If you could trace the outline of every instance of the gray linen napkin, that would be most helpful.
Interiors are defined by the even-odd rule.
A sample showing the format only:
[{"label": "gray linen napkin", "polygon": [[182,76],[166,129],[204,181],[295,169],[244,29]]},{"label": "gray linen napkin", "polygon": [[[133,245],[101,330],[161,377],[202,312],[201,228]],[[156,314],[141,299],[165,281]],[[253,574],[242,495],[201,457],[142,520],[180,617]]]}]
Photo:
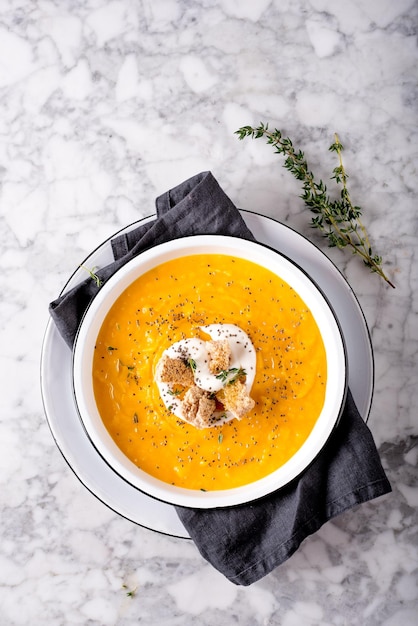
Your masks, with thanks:
[{"label": "gray linen napkin", "polygon": [[[266,575],[292,555],[307,536],[315,532],[327,521],[349,508],[392,491],[384,471],[370,431],[358,411],[349,391],[343,413],[326,445],[307,470],[290,484],[270,495],[245,505],[207,510],[176,507],[177,513],[203,557],[236,585],[249,585]],[[171,239],[198,234],[222,234],[255,240],[236,208],[209,171],[193,177],[156,199],[157,219],[111,241],[115,262],[96,272],[103,282],[120,267],[134,256],[155,245]],[[98,290],[96,283],[90,278],[50,303],[50,313],[67,344],[72,347],[84,311]]]}]

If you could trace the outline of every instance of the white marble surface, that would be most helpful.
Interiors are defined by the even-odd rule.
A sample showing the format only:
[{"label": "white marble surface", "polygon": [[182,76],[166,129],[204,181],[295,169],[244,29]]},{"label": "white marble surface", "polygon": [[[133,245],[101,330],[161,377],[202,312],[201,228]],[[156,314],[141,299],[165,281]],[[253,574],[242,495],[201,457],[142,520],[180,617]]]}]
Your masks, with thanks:
[{"label": "white marble surface", "polygon": [[[0,4],[0,271],[1,371],[0,452],[0,625],[183,625],[298,626],[358,624],[392,626],[418,623],[417,435],[418,266],[417,261],[417,38],[418,8],[416,0],[240,0],[2,0]],[[191,175],[208,168],[237,205],[286,222],[320,246],[344,272],[361,303],[372,333],[376,365],[376,389],[369,423],[393,487],[393,493],[348,512],[322,527],[287,563],[250,588],[234,587],[200,557],[192,542],[155,533],[119,517],[88,492],[70,470],[53,441],[44,415],[39,382],[39,363],[49,301],[56,297],[70,274],[94,247],[124,225],[154,211],[154,197]],[[300,144],[317,174],[327,180],[334,163],[328,147],[336,130],[346,147],[345,160],[355,201],[363,207],[365,222],[397,290],[390,289],[349,254],[329,250],[308,225],[309,218],[298,197],[299,189],[268,146],[261,142],[239,142],[233,133],[239,126],[262,120],[278,127]]]}]

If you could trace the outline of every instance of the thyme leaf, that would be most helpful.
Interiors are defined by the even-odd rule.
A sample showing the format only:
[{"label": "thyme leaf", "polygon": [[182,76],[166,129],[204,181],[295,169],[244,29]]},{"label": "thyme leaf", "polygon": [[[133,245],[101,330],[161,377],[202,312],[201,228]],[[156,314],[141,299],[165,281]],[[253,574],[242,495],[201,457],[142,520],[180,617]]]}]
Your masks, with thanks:
[{"label": "thyme leaf", "polygon": [[188,358],[186,362],[186,365],[191,368],[194,373],[195,371],[197,366],[195,360],[192,358]]},{"label": "thyme leaf", "polygon": [[258,127],[245,126],[236,131],[240,140],[249,137],[257,139],[263,137],[267,139],[267,143],[274,147],[276,153],[285,156],[284,167],[298,180],[302,183],[302,191],[301,198],[312,213],[311,226],[321,231],[328,242],[329,247],[337,247],[341,249],[348,247],[362,258],[365,265],[373,272],[381,276],[392,288],[396,287],[382,270],[382,257],[374,253],[366,229],[361,220],[361,208],[353,204],[347,187],[348,176],[345,170],[342,159],[343,146],[337,134],[334,135],[334,141],[328,149],[338,155],[338,164],[333,170],[333,175],[331,179],[341,186],[339,199],[333,200],[329,197],[326,185],[321,180],[317,181],[309,167],[303,152],[295,149],[291,139],[284,137],[280,130],[269,131],[268,124],[261,123]]},{"label": "thyme leaf", "polygon": [[175,389],[173,390],[168,390],[168,395],[175,396],[181,395],[182,391],[181,389]]},{"label": "thyme leaf", "polygon": [[94,271],[97,268],[93,267],[92,270],[81,264],[79,267],[87,271],[96,284],[96,285],[99,289],[102,286],[103,282],[99,277]]},{"label": "thyme leaf", "polygon": [[135,596],[137,591],[137,587],[133,588],[134,589],[129,589],[127,585],[123,583],[122,588],[125,590],[127,598],[128,597],[133,597]]}]

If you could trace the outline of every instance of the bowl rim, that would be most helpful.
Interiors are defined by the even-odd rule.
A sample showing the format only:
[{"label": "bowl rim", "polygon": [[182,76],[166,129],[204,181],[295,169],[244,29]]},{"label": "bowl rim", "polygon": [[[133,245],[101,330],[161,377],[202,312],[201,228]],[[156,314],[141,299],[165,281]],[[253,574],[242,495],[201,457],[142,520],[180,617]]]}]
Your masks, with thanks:
[{"label": "bowl rim", "polygon": [[[87,437],[94,449],[114,472],[131,485],[148,496],[172,505],[202,509],[234,506],[254,501],[282,488],[300,476],[314,461],[325,445],[340,420],[348,390],[348,361],[345,341],[341,326],[329,300],[322,290],[306,271],[290,258],[266,244],[229,235],[215,234],[202,235],[198,234],[177,238],[155,245],[129,259],[112,274],[100,288],[86,307],[78,327],[72,351],[72,391],[77,413]],[[107,441],[105,445],[91,422],[83,392],[84,386],[81,374],[85,370],[79,366],[85,356],[83,341],[91,335],[91,328],[94,323],[100,328],[108,312],[116,300],[134,280],[150,269],[170,259],[154,261],[166,253],[175,255],[169,258],[179,258],[187,250],[186,255],[202,254],[202,246],[213,246],[233,246],[235,253],[242,253],[242,258],[248,258],[247,245],[283,264],[309,287],[309,292],[321,301],[327,320],[331,321],[333,336],[336,341],[339,362],[343,370],[338,379],[338,389],[333,415],[324,425],[321,421],[322,430],[317,428],[322,416],[322,412],[307,440],[285,464],[267,476],[251,483],[227,490],[217,490],[203,491],[173,486],[150,475],[136,467],[124,454],[110,436],[99,416],[102,433]],[[99,324],[96,317],[98,311],[115,290],[119,291],[106,307]],[[134,271],[138,273],[121,289],[121,282]],[[312,444],[314,432],[318,438],[306,458],[302,457]],[[203,254],[224,254],[234,256],[234,251],[218,252],[214,250]],[[137,271],[145,263],[152,263],[148,269]],[[189,251],[197,246],[199,250]],[[329,379],[327,375],[327,390]]]}]

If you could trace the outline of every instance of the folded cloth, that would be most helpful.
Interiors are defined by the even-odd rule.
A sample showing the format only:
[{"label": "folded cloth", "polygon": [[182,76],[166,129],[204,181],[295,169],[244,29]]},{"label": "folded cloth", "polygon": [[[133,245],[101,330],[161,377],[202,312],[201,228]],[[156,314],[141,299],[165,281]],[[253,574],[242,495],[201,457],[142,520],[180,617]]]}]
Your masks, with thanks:
[{"label": "folded cloth", "polygon": [[[391,487],[382,467],[371,433],[358,411],[349,390],[342,416],[324,448],[302,475],[283,488],[259,500],[240,506],[207,510],[176,507],[177,513],[203,557],[236,585],[249,585],[266,575],[292,555],[306,537],[316,531],[327,521],[357,504],[365,502],[391,491]],[[197,234],[222,234],[255,240],[237,209],[223,191],[210,172],[203,172],[184,182],[156,199],[157,215],[156,219],[112,240],[112,250],[116,261],[96,272],[99,278],[104,282],[120,267],[136,255],[157,244],[176,238]],[[99,288],[94,280],[89,278],[50,304],[50,313],[67,344],[72,346],[84,311]]]}]

